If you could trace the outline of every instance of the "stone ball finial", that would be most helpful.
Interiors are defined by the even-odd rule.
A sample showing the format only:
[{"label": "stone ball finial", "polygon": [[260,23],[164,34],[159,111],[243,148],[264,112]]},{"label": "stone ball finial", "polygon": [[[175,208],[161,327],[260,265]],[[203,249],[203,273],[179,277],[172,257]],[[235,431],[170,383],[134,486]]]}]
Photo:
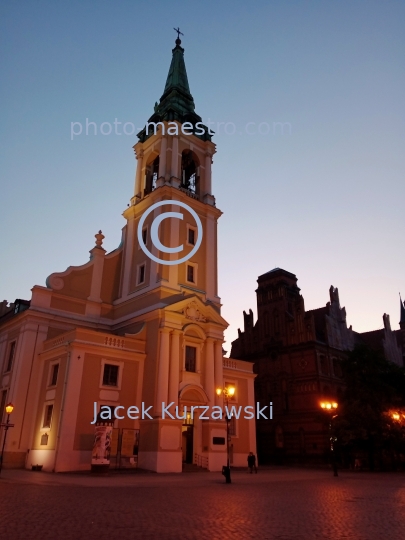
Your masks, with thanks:
[{"label": "stone ball finial", "polygon": [[96,243],[96,247],[102,247],[103,240],[105,237],[102,233],[102,232],[100,229],[99,231],[95,236],[96,240],[95,245]]}]

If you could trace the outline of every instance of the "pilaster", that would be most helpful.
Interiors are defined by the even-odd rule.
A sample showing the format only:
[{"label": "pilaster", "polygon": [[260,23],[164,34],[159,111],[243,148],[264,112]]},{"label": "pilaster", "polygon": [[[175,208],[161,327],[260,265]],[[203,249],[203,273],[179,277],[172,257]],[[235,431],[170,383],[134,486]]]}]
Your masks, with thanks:
[{"label": "pilaster", "polygon": [[170,328],[160,328],[159,335],[159,351],[157,381],[156,403],[155,410],[157,415],[161,417],[162,411],[162,403],[168,404],[168,394],[169,372],[170,344]]},{"label": "pilaster", "polygon": [[214,355],[214,340],[211,338],[207,338],[205,342],[205,390],[209,398],[211,404],[215,403],[215,382]]},{"label": "pilaster", "polygon": [[[222,345],[222,341],[215,341],[214,345],[215,373],[215,388],[223,388],[224,381],[223,380],[223,362]],[[223,395],[215,395],[215,401],[217,406],[223,406]]]},{"label": "pilaster", "polygon": [[170,362],[169,373],[169,396],[168,401],[169,403],[174,402],[174,407],[178,406],[179,381],[180,365],[180,336],[181,332],[177,330],[173,330],[171,334]]}]

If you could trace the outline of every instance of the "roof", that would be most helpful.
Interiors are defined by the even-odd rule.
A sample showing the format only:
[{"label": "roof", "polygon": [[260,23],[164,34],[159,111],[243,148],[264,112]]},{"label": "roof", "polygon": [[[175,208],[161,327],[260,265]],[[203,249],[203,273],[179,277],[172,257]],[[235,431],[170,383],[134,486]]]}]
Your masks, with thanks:
[{"label": "roof", "polygon": [[361,333],[355,332],[356,343],[362,343],[368,346],[373,349],[381,349],[383,346],[383,340],[385,336],[385,329],[377,329],[379,330],[370,331]]},{"label": "roof", "polygon": [[[197,123],[201,124],[195,129],[199,130],[194,135],[204,140],[211,140],[211,135],[207,127],[202,124],[202,118],[195,113],[195,106],[193,97],[190,91],[184,57],[184,50],[181,46],[181,40],[176,38],[176,45],[172,50],[172,58],[164,90],[159,102],[155,104],[155,109],[154,113],[148,120],[149,123],[156,123],[165,121],[170,122],[177,121],[181,123],[190,122],[194,127]],[[142,143],[155,132],[146,133],[146,127],[136,135]],[[201,129],[205,129],[202,135]]]},{"label": "roof", "polygon": [[276,274],[284,275],[297,280],[296,275],[281,268],[277,267],[273,269],[259,276],[258,279],[262,278],[271,274],[278,275]]}]

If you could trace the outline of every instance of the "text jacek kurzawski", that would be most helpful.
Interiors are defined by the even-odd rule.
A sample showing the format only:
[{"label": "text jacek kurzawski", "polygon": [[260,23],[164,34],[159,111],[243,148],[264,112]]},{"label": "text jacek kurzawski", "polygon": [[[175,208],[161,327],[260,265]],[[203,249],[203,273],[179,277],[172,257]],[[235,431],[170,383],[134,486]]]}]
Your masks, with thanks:
[{"label": "text jacek kurzawski", "polygon": [[[207,406],[203,405],[197,406],[183,406],[181,412],[178,406],[174,407],[174,402],[167,404],[162,401],[162,406],[159,416],[163,419],[171,419],[186,420],[188,411],[192,418],[197,417],[202,420],[218,420],[235,418],[237,419],[241,418],[250,420],[257,419],[272,420],[272,402],[268,405],[262,406],[258,401],[255,406],[246,406],[244,407],[235,405],[222,407],[218,406]],[[116,419],[121,420],[126,416],[130,419],[134,420],[141,419],[153,419],[153,406],[146,407],[144,403],[141,404],[141,408],[133,405],[126,408],[122,405],[114,406],[101,405],[98,413],[98,402],[94,402],[94,409],[93,420],[90,424],[95,424],[98,418],[102,420],[112,420]]]}]

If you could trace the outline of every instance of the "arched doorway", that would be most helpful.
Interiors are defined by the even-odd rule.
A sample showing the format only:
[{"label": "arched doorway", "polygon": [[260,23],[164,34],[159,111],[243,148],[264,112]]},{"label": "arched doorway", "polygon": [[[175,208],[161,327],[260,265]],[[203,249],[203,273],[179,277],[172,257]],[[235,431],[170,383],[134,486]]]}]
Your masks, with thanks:
[{"label": "arched doorway", "polygon": [[190,464],[194,463],[194,420],[191,416],[191,412],[187,412],[186,417],[183,422],[182,429],[182,459],[183,463]]},{"label": "arched doorway", "polygon": [[182,461],[186,464],[200,463],[203,454],[202,441],[202,422],[204,421],[199,419],[199,406],[208,404],[208,398],[201,386],[194,384],[185,384],[180,392],[179,401],[179,415],[183,416],[182,433]]}]

